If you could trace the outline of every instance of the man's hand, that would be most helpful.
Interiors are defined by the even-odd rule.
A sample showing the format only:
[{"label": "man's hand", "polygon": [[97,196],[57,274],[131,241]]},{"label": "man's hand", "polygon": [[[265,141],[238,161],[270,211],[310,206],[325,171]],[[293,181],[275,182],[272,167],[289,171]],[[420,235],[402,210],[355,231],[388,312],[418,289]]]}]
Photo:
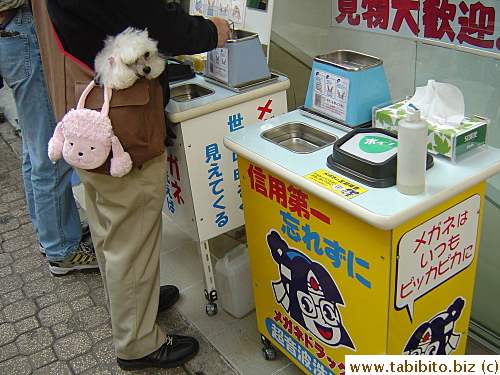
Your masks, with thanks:
[{"label": "man's hand", "polygon": [[209,20],[211,20],[215,25],[217,29],[218,33],[218,40],[217,47],[220,48],[224,46],[227,41],[229,37],[230,30],[230,26],[227,20],[219,17],[210,17]]}]

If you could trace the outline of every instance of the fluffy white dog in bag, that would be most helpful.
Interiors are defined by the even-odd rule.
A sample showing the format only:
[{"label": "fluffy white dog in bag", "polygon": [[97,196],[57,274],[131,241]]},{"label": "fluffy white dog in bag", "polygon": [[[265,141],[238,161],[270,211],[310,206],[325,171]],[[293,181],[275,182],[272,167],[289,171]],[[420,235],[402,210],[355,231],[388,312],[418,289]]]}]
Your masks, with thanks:
[{"label": "fluffy white dog in bag", "polygon": [[98,54],[95,59],[96,80],[100,85],[114,89],[124,89],[132,86],[139,77],[143,77],[147,79],[152,79],[156,78],[165,70],[166,58],[158,52],[156,40],[150,38],[147,30],[140,30],[130,27],[115,36],[109,36],[105,41],[105,46]]}]

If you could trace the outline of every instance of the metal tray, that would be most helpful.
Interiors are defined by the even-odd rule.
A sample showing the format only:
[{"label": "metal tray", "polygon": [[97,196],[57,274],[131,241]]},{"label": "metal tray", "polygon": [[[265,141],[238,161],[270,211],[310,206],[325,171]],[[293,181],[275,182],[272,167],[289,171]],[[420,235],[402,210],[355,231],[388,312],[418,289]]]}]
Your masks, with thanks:
[{"label": "metal tray", "polygon": [[240,93],[261,87],[262,86],[272,83],[275,83],[278,79],[278,75],[271,73],[271,77],[255,82],[235,87],[223,82],[213,78],[207,76],[203,76],[206,81],[222,87],[238,93]]},{"label": "metal tray", "polygon": [[339,138],[335,136],[306,124],[299,122],[289,122],[265,131],[261,133],[261,137],[286,149],[295,153],[310,153],[332,144]]}]

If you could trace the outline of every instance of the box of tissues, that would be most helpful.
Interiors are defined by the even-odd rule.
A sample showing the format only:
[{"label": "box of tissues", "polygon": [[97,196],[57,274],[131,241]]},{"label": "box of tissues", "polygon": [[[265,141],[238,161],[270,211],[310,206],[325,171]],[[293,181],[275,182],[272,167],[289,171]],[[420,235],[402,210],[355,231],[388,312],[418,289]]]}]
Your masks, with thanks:
[{"label": "box of tissues", "polygon": [[451,162],[455,164],[464,158],[464,154],[471,155],[470,151],[480,152],[486,148],[486,143],[488,120],[477,116],[471,117],[464,116],[464,103],[462,93],[454,86],[429,80],[428,85],[424,87],[418,87],[414,96],[409,99],[390,104],[386,103],[373,108],[373,127],[382,128],[397,133],[398,125],[401,120],[405,118],[407,105],[411,103],[420,108],[422,118],[428,122],[428,151],[434,154],[440,154],[450,158]]}]

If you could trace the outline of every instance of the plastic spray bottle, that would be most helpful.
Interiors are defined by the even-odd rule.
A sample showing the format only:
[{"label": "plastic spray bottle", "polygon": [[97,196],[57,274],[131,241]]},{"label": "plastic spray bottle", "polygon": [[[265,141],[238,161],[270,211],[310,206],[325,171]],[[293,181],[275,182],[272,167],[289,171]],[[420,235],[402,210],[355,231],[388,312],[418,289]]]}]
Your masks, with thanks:
[{"label": "plastic spray bottle", "polygon": [[425,179],[427,155],[428,131],[428,126],[426,121],[420,118],[420,110],[414,105],[410,103],[407,109],[406,118],[400,121],[398,128],[397,176],[396,181],[397,188],[400,193],[411,195],[421,194],[425,188]]}]

